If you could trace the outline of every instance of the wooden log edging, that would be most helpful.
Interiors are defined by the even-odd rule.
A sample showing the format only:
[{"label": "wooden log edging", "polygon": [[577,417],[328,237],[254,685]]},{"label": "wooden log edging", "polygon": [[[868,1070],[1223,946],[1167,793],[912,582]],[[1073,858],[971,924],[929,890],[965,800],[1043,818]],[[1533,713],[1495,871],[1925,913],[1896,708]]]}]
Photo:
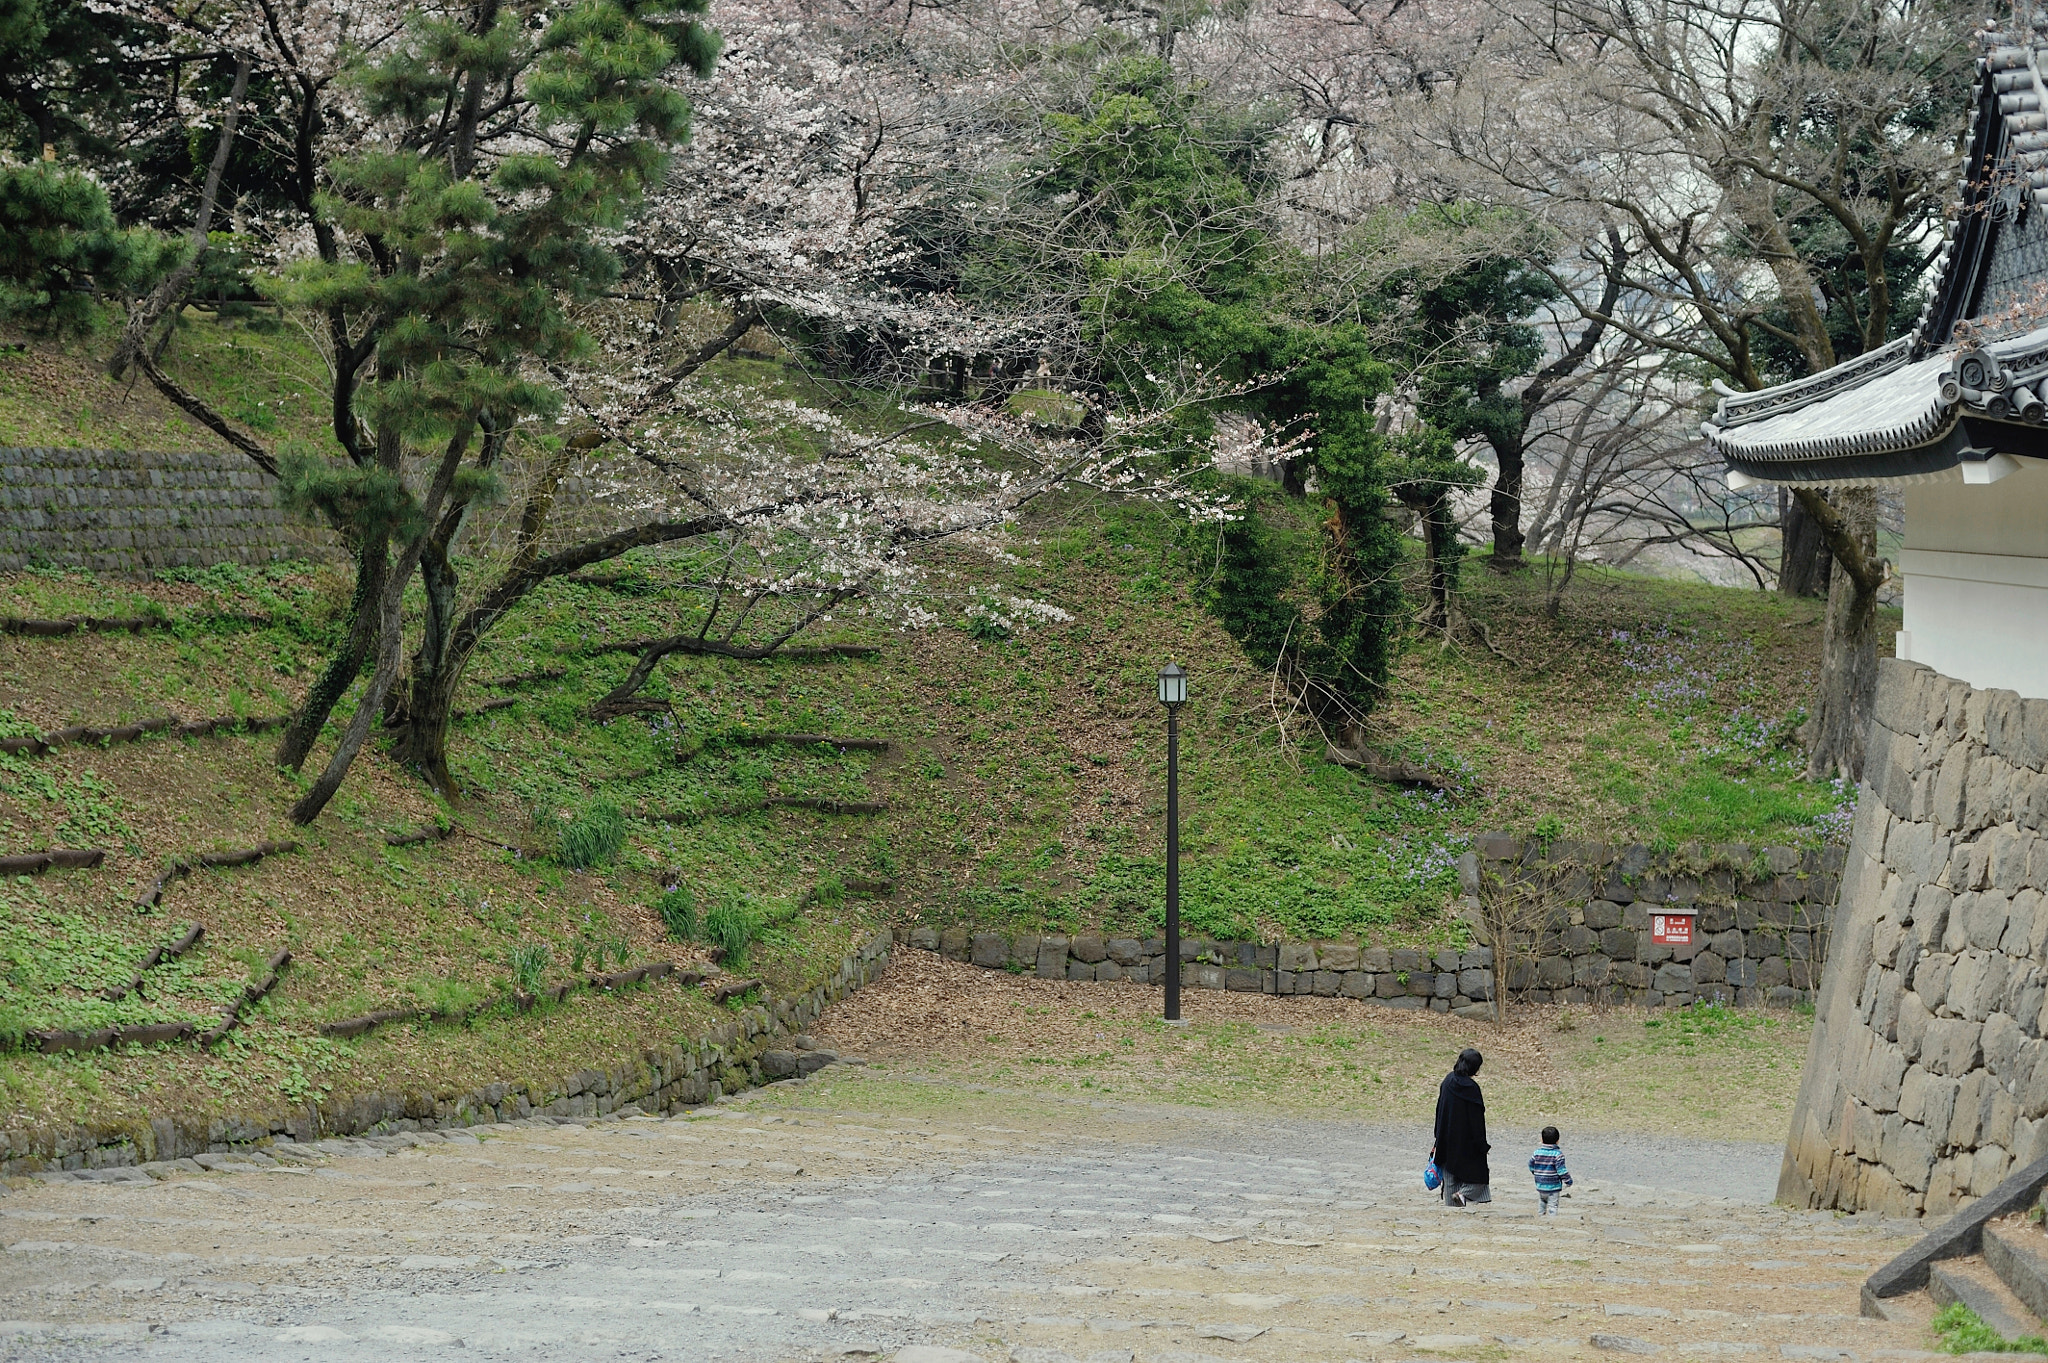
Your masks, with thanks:
[{"label": "wooden log edging", "polygon": [[35,875],[54,869],[88,869],[100,866],[107,855],[105,849],[49,849],[31,853],[0,856],[0,876]]},{"label": "wooden log edging", "polygon": [[882,929],[858,944],[815,987],[791,997],[768,996],[715,1023],[707,1032],[640,1049],[565,1076],[492,1082],[478,1075],[466,1090],[438,1094],[426,1087],[330,1094],[311,1102],[260,1109],[127,1113],[95,1125],[0,1129],[0,1178],[40,1172],[145,1167],[161,1177],[174,1173],[168,1162],[211,1152],[228,1153],[283,1142],[309,1142],[329,1137],[419,1134],[414,1141],[439,1141],[438,1130],[531,1119],[585,1121],[638,1111],[660,1114],[708,1103],[766,1082],[759,1056],[816,1021],[826,1007],[881,977],[891,953],[891,935]]},{"label": "wooden log edging", "polygon": [[886,739],[803,733],[770,733],[729,735],[727,741],[744,746],[807,745],[828,745],[844,750],[887,751],[891,743]]},{"label": "wooden log edging", "polygon": [[131,980],[122,985],[110,986],[101,991],[101,997],[109,1001],[118,1001],[131,992],[139,990],[147,973],[158,965],[176,959],[195,947],[205,935],[205,928],[200,922],[194,921],[186,934],[173,944],[157,946],[137,969]]},{"label": "wooden log edging", "polygon": [[[237,1026],[248,1009],[258,1003],[274,989],[293,958],[289,949],[281,949],[269,959],[264,977],[247,985],[212,1028],[201,1035],[198,1024],[190,1021],[144,1024],[84,1031],[46,1030],[25,1033],[31,1049],[44,1053],[72,1052],[105,1049],[127,1044],[173,1043],[196,1039],[203,1050],[213,1048]],[[188,949],[204,932],[197,923],[176,949]],[[157,963],[155,953],[143,970]],[[122,995],[107,991],[106,996],[117,998]]]},{"label": "wooden log edging", "polygon": [[42,734],[0,738],[0,754],[42,756],[59,747],[74,744],[110,744],[135,742],[154,734],[167,733],[180,738],[209,737],[236,733],[256,734],[285,727],[292,720],[290,715],[253,717],[221,716],[212,719],[186,722],[170,714],[128,725],[109,727],[71,726]]},{"label": "wooden log edging", "polygon": [[137,634],[159,629],[170,630],[186,623],[223,623],[265,628],[276,622],[272,616],[241,613],[213,613],[185,619],[162,616],[120,617],[105,618],[84,616],[49,619],[0,617],[0,634],[28,637],[63,637],[79,633],[126,633]]},{"label": "wooden log edging", "polygon": [[61,1030],[32,1031],[25,1034],[30,1049],[44,1053],[55,1053],[107,1049],[126,1044],[151,1044],[187,1041],[198,1032],[197,1024],[187,1021],[101,1029],[88,1032]]},{"label": "wooden log edging", "polygon": [[403,847],[433,841],[442,841],[452,837],[460,830],[454,825],[427,824],[411,833],[386,833],[384,841],[388,847]]},{"label": "wooden log edging", "polygon": [[172,862],[133,907],[136,913],[146,913],[160,906],[163,895],[170,885],[190,875],[195,868],[229,868],[252,864],[270,856],[296,851],[301,845],[295,841],[267,841],[253,847],[224,853],[202,853]]},{"label": "wooden log edging", "polygon": [[[593,975],[579,981],[570,981],[543,989],[538,996],[515,990],[511,996],[518,1011],[527,1012],[544,1001],[557,1004],[578,988],[608,991],[644,981],[650,982],[673,977],[685,988],[703,983],[706,977],[703,971],[687,969],[668,961],[657,961],[607,974]],[[444,1010],[415,1007],[386,1009],[320,1025],[320,1034],[340,1040],[363,1035],[387,1023],[403,1021],[467,1021],[492,1005],[481,1004],[466,1010]]]},{"label": "wooden log edging", "polygon": [[244,1012],[259,1002],[275,988],[292,959],[290,949],[280,949],[268,962],[266,975],[260,980],[247,985],[240,996],[230,1004],[219,1023],[200,1038],[199,1043],[203,1049],[211,1049],[227,1036],[238,1024]]},{"label": "wooden log edging", "polygon": [[729,817],[776,808],[801,808],[833,815],[856,816],[880,815],[889,811],[890,805],[880,801],[844,801],[804,796],[771,796],[758,800],[726,805],[699,811],[654,811],[638,815],[643,821],[675,825],[690,825],[714,818]]},{"label": "wooden log edging", "polygon": [[529,1011],[541,1002],[560,1003],[570,994],[580,989],[610,991],[629,984],[675,977],[681,987],[688,988],[704,983],[707,977],[706,972],[682,967],[667,961],[659,961],[607,974],[590,975],[580,980],[568,981],[542,989],[537,996],[516,990],[511,994],[515,1007],[522,1012]]}]

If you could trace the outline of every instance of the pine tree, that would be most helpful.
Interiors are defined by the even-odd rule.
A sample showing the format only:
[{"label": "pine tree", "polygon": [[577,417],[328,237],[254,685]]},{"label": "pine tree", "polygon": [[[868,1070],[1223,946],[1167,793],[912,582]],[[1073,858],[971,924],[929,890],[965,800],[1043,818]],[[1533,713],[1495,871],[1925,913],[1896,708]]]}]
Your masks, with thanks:
[{"label": "pine tree", "polygon": [[[561,401],[545,367],[576,359],[589,345],[572,312],[615,281],[619,266],[601,236],[620,224],[688,131],[689,102],[662,78],[678,64],[707,75],[718,54],[717,36],[696,21],[705,4],[607,0],[523,5],[478,0],[466,10],[417,17],[404,39],[360,74],[360,92],[384,137],[332,163],[317,207],[332,247],[277,283],[280,295],[337,317],[350,344],[339,357],[335,431],[344,459],[300,456],[286,466],[288,497],[326,513],[358,547],[358,608],[374,611],[375,627],[351,632],[377,641],[375,673],[325,772],[292,812],[307,823],[332,796],[388,697],[408,740],[400,754],[452,794],[444,759],[448,704],[466,658],[453,652],[457,571],[451,550],[472,507],[492,496],[496,466],[524,425],[553,414]],[[405,584],[417,570],[427,587],[423,640],[406,693],[398,695]],[[346,645],[297,727],[312,733],[360,667]],[[416,466],[428,470],[422,486],[407,480]]]}]

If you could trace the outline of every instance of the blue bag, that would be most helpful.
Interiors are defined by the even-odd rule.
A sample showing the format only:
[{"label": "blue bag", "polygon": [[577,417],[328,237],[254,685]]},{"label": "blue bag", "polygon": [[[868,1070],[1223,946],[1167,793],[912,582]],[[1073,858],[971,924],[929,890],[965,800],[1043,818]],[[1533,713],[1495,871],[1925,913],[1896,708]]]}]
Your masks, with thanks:
[{"label": "blue bag", "polygon": [[1423,1174],[1423,1182],[1426,1190],[1434,1192],[1441,1187],[1443,1180],[1440,1170],[1432,1155],[1426,1162]]}]

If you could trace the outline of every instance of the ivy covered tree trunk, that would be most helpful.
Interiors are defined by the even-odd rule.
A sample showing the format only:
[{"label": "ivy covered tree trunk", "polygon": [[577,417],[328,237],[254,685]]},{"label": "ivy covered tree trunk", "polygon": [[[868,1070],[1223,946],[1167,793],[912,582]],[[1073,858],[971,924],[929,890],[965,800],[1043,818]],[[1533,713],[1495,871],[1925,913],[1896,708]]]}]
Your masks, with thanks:
[{"label": "ivy covered tree trunk", "polygon": [[1428,602],[1424,622],[1430,628],[1446,632],[1451,626],[1453,597],[1457,586],[1457,569],[1460,557],[1454,515],[1448,494],[1440,494],[1430,499],[1421,512],[1426,549]]},{"label": "ivy covered tree trunk", "polygon": [[1376,705],[1386,681],[1401,610],[1399,567],[1402,556],[1397,530],[1385,513],[1389,491],[1380,461],[1385,447],[1370,410],[1373,399],[1388,386],[1390,373],[1359,347],[1304,366],[1303,379],[1319,437],[1314,457],[1318,486],[1328,512],[1324,525],[1324,564],[1314,641],[1302,653],[1306,699],[1312,716],[1347,749],[1364,747],[1363,721]]}]

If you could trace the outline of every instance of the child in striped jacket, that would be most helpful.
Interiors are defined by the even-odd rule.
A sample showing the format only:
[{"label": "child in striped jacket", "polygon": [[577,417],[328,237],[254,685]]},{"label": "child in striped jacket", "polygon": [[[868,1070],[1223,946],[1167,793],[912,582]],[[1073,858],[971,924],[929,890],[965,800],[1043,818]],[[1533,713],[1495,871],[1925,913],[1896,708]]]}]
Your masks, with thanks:
[{"label": "child in striped jacket", "polygon": [[1553,1126],[1543,1128],[1540,1134],[1542,1144],[1533,1152],[1528,1166],[1534,1178],[1539,1198],[1539,1215],[1552,1216],[1557,1214],[1559,1201],[1565,1188],[1574,1184],[1559,1143],[1559,1130]]}]

